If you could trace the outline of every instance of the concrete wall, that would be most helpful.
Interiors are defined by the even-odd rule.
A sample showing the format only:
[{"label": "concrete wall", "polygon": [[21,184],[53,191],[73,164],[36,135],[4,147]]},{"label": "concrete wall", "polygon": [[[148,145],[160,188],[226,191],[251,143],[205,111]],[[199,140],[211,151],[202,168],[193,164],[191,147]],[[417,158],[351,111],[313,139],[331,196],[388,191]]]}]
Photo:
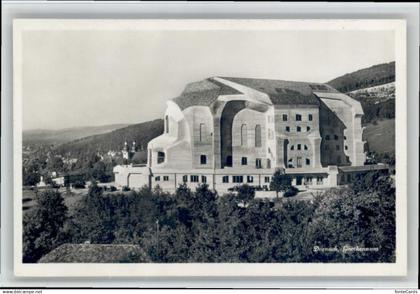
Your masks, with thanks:
[{"label": "concrete wall", "polygon": [[343,165],[351,165],[351,160],[350,155],[352,152],[353,145],[352,126],[352,113],[348,106],[341,100],[323,99],[320,108],[320,124],[322,140],[321,149],[321,160],[323,166],[334,165],[342,166]]},{"label": "concrete wall", "polygon": [[[191,117],[186,117],[176,104],[168,101],[168,107],[165,113],[164,120],[168,120],[169,124],[167,127],[165,124],[165,133],[150,141],[148,145],[148,166],[154,168],[154,167],[171,169],[172,168],[181,168],[188,169],[192,168],[192,152],[191,141],[193,129],[193,125],[191,121],[191,128],[190,125]],[[165,155],[165,159],[164,162],[158,163],[158,153],[162,151]]]},{"label": "concrete wall", "polygon": [[[366,157],[364,150],[365,143],[362,139],[363,129],[361,125],[361,119],[363,112],[361,109],[360,102],[354,100],[344,94],[340,94],[341,99],[329,98],[322,98],[321,111],[322,112],[321,131],[323,139],[322,154],[324,165],[346,165],[359,166],[364,164]],[[338,141],[331,138],[331,137],[338,134]],[[330,141],[325,140],[328,134],[330,135]],[[339,150],[335,149],[338,144]],[[341,164],[338,159],[338,158],[341,158]]]},{"label": "concrete wall", "polygon": [[[244,109],[239,111],[234,118],[232,128],[232,143],[233,167],[238,168],[256,168],[256,158],[261,159],[262,168],[267,168],[267,143],[265,139],[266,137],[266,114],[250,109]],[[257,147],[255,143],[256,126],[259,125],[261,129],[261,146]],[[242,165],[242,159],[243,157],[247,158],[247,165]],[[245,140],[242,143],[242,134]]]},{"label": "concrete wall", "polygon": [[[188,107],[184,112],[185,119],[191,132],[189,140],[191,143],[191,158],[185,158],[185,160],[191,160],[192,168],[207,168],[212,169],[214,165],[213,140],[214,131],[213,126],[213,116],[211,112],[209,107],[200,106]],[[206,156],[206,164],[201,164],[200,158],[202,155]]]},{"label": "concrete wall", "polygon": [[[288,168],[290,164],[297,169],[299,157],[303,167],[310,167],[317,168],[321,166],[320,157],[320,142],[319,119],[319,110],[317,107],[304,105],[279,105],[275,107],[275,128],[277,139],[277,167],[282,168]],[[301,120],[296,120],[296,115],[301,115]],[[310,161],[309,165],[306,164],[306,158]],[[302,148],[298,150],[297,145],[300,144]],[[287,116],[287,120],[282,119],[284,115]],[[312,116],[312,120],[310,120],[309,116]],[[303,147],[307,145],[307,150]],[[291,146],[295,146],[292,151]],[[300,132],[298,131],[298,127],[300,127]],[[290,131],[286,131],[288,127]]]}]

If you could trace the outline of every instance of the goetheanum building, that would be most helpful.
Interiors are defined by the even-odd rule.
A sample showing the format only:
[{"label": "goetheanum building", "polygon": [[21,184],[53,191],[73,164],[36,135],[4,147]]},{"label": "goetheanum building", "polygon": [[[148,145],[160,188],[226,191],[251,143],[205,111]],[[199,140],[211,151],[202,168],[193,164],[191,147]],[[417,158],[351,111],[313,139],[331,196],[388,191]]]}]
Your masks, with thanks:
[{"label": "goetheanum building", "polygon": [[180,96],[168,101],[164,119],[164,133],[149,142],[147,149],[148,154],[147,165],[130,164],[118,166],[114,169],[116,185],[136,188],[146,185],[152,187],[159,185],[163,190],[173,191],[183,182],[192,188],[201,183],[206,183],[221,194],[230,188],[243,183],[264,188],[268,187],[275,169],[281,168],[292,176],[294,185],[304,187],[332,187],[349,182],[354,178],[354,174],[384,167],[378,166],[364,166],[365,161],[364,142],[362,138],[363,129],[361,122],[363,111],[360,103],[326,84],[259,79],[215,77],[188,84]]}]

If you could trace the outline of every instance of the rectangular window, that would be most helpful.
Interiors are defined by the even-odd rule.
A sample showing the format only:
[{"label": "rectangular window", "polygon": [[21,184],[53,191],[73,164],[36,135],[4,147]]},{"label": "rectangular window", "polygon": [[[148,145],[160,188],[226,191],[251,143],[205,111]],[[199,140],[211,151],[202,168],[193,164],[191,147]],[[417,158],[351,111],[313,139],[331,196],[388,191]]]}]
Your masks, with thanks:
[{"label": "rectangular window", "polygon": [[306,183],[304,184],[308,185],[312,185],[312,182],[313,178],[311,177],[306,177]]},{"label": "rectangular window", "polygon": [[310,159],[308,158],[306,158],[306,165],[310,165]]},{"label": "rectangular window", "polygon": [[188,180],[188,176],[186,175],[184,175],[183,178],[182,178],[184,183],[186,183]]},{"label": "rectangular window", "polygon": [[345,141],[347,139],[345,135],[343,138]]},{"label": "rectangular window", "polygon": [[348,146],[346,144],[345,146],[345,150],[348,150]]},{"label": "rectangular window", "polygon": [[330,140],[330,136],[328,135],[326,135],[325,138],[326,140]]},{"label": "rectangular window", "polygon": [[338,140],[338,135],[334,135],[334,139],[337,140]]},{"label": "rectangular window", "polygon": [[285,130],[286,128],[286,132],[290,132],[290,127],[288,126],[286,126]]},{"label": "rectangular window", "polygon": [[296,164],[297,168],[302,168],[302,158],[301,157],[297,157],[296,160]]},{"label": "rectangular window", "polygon": [[157,155],[157,163],[159,164],[164,162],[165,160],[165,153],[160,151],[159,151]]},{"label": "rectangular window", "polygon": [[268,176],[264,177],[264,181],[265,183],[269,183],[270,182],[270,178],[271,177]]},{"label": "rectangular window", "polygon": [[254,179],[253,176],[247,176],[247,183],[253,183]]},{"label": "rectangular window", "polygon": [[317,179],[317,185],[321,185],[323,182],[323,177],[318,176]]},{"label": "rectangular window", "polygon": [[224,183],[229,183],[229,176],[223,176],[222,181]]},{"label": "rectangular window", "polygon": [[207,156],[205,155],[201,155],[200,158],[200,164],[203,165],[207,164]]},{"label": "rectangular window", "polygon": [[339,151],[340,150],[340,146],[338,145],[336,145],[336,150]]},{"label": "rectangular window", "polygon": [[257,169],[262,168],[262,160],[259,158],[257,158],[256,161],[256,168],[259,168]]},{"label": "rectangular window", "polygon": [[155,179],[156,183],[158,181],[160,181],[160,176],[156,176]]},{"label": "rectangular window", "polygon": [[313,120],[313,115],[311,114],[308,115],[308,120],[311,121]]},{"label": "rectangular window", "polygon": [[207,177],[205,176],[201,176],[201,182],[203,183],[207,183]]},{"label": "rectangular window", "polygon": [[247,157],[242,157],[241,162],[242,165],[247,165]]},{"label": "rectangular window", "polygon": [[169,181],[169,176],[163,176],[163,181]]},{"label": "rectangular window", "polygon": [[308,126],[307,126],[306,130],[307,128],[307,132],[309,132],[311,128]]},{"label": "rectangular window", "polygon": [[301,121],[302,120],[302,116],[300,114],[296,114],[296,121]]},{"label": "rectangular window", "polygon": [[269,159],[267,159],[267,168],[270,169],[271,167],[271,160]]},{"label": "rectangular window", "polygon": [[288,119],[288,118],[287,114],[283,114],[282,119],[283,117],[283,121],[287,121]]},{"label": "rectangular window", "polygon": [[297,150],[301,150],[301,144],[297,144]]},{"label": "rectangular window", "polygon": [[301,127],[299,126],[297,126],[297,132],[301,132]]},{"label": "rectangular window", "polygon": [[233,183],[242,183],[243,181],[243,176],[233,176]]},{"label": "rectangular window", "polygon": [[191,175],[190,178],[190,182],[199,182],[199,176],[197,175]]}]

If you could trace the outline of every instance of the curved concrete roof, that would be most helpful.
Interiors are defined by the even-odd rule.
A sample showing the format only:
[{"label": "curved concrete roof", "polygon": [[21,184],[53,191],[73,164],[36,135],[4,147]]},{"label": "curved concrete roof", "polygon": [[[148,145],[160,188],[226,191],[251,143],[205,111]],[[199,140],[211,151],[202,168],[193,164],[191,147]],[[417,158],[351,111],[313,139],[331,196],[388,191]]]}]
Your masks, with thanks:
[{"label": "curved concrete roof", "polygon": [[222,77],[224,79],[243,85],[261,92],[267,94],[274,105],[304,104],[311,105],[319,105],[319,101],[314,94],[314,91],[319,91],[333,93],[337,93],[339,92],[326,84],[302,82],[278,80],[266,79],[241,78],[227,77]]},{"label": "curved concrete roof", "polygon": [[204,80],[196,82],[191,83],[187,85],[181,95],[173,99],[172,100],[183,110],[191,106],[210,106],[214,102],[215,102],[220,95],[228,95],[243,94],[238,91],[211,78],[209,78]]},{"label": "curved concrete roof", "polygon": [[302,82],[278,80],[226,77],[220,79],[210,78],[200,81],[191,83],[187,85],[181,95],[172,100],[183,110],[191,106],[209,106],[217,100],[220,95],[239,95],[243,93],[232,86],[225,84],[221,81],[226,80],[255,90],[268,95],[273,105],[288,105],[292,104],[303,105],[319,105],[319,100],[313,92],[320,92],[332,94],[339,94],[339,92],[327,84]]}]

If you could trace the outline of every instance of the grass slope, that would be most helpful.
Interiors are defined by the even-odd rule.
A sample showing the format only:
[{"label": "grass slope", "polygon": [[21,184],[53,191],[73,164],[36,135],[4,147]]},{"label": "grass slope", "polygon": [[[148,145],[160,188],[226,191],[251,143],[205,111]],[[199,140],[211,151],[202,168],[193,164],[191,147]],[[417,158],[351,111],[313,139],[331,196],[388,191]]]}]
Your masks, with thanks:
[{"label": "grass slope", "polygon": [[377,153],[385,153],[395,154],[395,119],[388,119],[386,120],[380,120],[375,124],[371,123],[367,124],[363,134],[363,138],[368,142],[369,151],[373,151]]}]

